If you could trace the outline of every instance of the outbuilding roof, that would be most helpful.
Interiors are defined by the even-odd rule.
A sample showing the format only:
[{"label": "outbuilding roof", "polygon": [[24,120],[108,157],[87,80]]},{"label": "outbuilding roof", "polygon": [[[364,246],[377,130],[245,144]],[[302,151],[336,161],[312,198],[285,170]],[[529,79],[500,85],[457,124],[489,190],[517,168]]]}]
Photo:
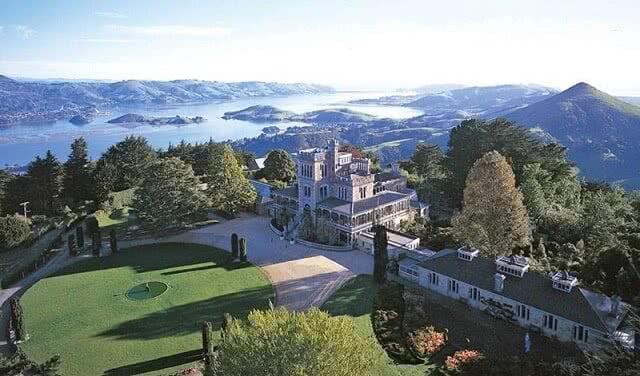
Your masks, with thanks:
[{"label": "outbuilding roof", "polygon": [[626,309],[621,303],[622,312],[617,313],[615,321],[606,322],[607,313],[598,311],[597,307],[591,303],[594,301],[593,294],[602,297],[599,299],[611,299],[601,294],[577,286],[567,293],[553,288],[551,279],[535,272],[526,272],[523,277],[519,277],[507,275],[504,283],[504,287],[501,293],[494,291],[494,276],[496,272],[496,267],[494,261],[483,257],[478,257],[470,261],[459,259],[455,250],[443,250],[432,257],[419,263],[418,266],[493,293],[517,301],[521,303],[564,318],[605,333],[611,333],[617,328],[624,317]]}]

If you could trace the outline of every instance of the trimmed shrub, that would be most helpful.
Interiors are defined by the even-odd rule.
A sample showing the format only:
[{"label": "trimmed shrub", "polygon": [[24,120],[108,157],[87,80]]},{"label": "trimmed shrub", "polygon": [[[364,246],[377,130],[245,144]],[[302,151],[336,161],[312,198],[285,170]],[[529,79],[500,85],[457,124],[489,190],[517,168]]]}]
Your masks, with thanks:
[{"label": "trimmed shrub", "polygon": [[202,330],[203,352],[204,356],[210,354],[213,350],[212,332],[213,330],[212,323],[208,321],[204,321],[203,323]]},{"label": "trimmed shrub", "polygon": [[78,248],[82,249],[83,247],[84,249],[84,230],[82,226],[80,225],[76,227],[76,240]]},{"label": "trimmed shrub", "polygon": [[92,238],[94,234],[98,231],[99,231],[99,223],[97,218],[95,214],[90,214],[92,215],[87,216],[85,220],[85,223],[87,231],[87,235]]},{"label": "trimmed shrub", "polygon": [[118,251],[117,239],[117,235],[115,229],[112,229],[110,232],[110,243],[111,249],[113,253],[117,253]]},{"label": "trimmed shrub", "polygon": [[221,339],[224,340],[225,336],[226,335],[229,328],[233,321],[233,317],[228,313],[223,313],[223,318],[221,330]]},{"label": "trimmed shrub", "polygon": [[92,236],[92,245],[93,253],[96,257],[100,255],[101,243],[102,237],[101,232],[99,229],[93,233]]},{"label": "trimmed shrub", "polygon": [[25,330],[23,316],[23,311],[20,302],[18,298],[12,298],[10,301],[10,306],[11,314],[10,318],[11,322],[11,327],[15,330],[16,340],[22,341],[26,340],[27,335]]},{"label": "trimmed shrub", "polygon": [[245,262],[247,261],[247,243],[245,238],[241,238],[239,241],[240,255],[240,261]]},{"label": "trimmed shrub", "polygon": [[76,244],[75,237],[73,234],[69,234],[71,235],[68,235],[68,245],[69,251],[72,256],[76,256],[78,253],[77,245]]},{"label": "trimmed shrub", "polygon": [[238,254],[239,248],[239,244],[238,235],[235,233],[234,232],[231,236],[231,250],[232,250],[231,254],[233,259],[234,259],[238,258],[239,252]]},{"label": "trimmed shrub", "polygon": [[0,248],[4,248],[7,249],[15,247],[19,245],[28,239],[31,233],[31,228],[28,221],[19,215],[14,215],[12,216],[0,217]]}]

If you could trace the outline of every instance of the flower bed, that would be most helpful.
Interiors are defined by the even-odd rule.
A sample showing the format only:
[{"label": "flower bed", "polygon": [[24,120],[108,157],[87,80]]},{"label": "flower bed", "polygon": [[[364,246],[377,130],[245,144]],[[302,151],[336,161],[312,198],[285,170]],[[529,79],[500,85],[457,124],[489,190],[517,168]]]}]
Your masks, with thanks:
[{"label": "flower bed", "polygon": [[445,363],[447,369],[452,370],[458,370],[462,367],[469,364],[474,363],[484,358],[483,356],[479,351],[466,349],[468,350],[463,350],[457,351],[451,356],[447,356]]},{"label": "flower bed", "polygon": [[426,358],[439,352],[446,344],[448,339],[446,332],[437,332],[433,326],[429,326],[417,330],[411,333],[407,337],[407,343],[409,344],[415,355],[421,358]]}]

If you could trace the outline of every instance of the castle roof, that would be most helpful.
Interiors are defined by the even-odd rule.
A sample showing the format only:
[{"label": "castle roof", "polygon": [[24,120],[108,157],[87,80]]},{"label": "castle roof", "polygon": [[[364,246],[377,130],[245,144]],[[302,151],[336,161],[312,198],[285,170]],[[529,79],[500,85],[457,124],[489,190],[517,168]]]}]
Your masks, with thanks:
[{"label": "castle roof", "polygon": [[332,197],[330,197],[318,203],[318,207],[349,215],[352,214],[357,214],[369,211],[381,206],[407,198],[407,195],[390,191],[385,191],[366,199],[353,202],[353,212],[350,202]]}]

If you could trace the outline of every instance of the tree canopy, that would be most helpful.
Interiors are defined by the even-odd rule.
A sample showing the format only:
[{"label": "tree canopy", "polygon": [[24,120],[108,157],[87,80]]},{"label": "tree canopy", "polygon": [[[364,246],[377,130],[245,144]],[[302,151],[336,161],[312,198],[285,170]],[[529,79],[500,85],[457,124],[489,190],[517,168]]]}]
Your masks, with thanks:
[{"label": "tree canopy", "polygon": [[212,144],[208,146],[208,154],[204,180],[207,185],[206,193],[213,207],[231,215],[237,214],[240,210],[252,207],[255,203],[257,196],[255,189],[245,177],[230,145]]},{"label": "tree canopy", "polygon": [[287,182],[287,183],[294,179],[296,175],[296,168],[294,162],[286,151],[281,149],[276,149],[269,153],[264,163],[264,167],[262,173],[268,180],[275,180]]},{"label": "tree canopy", "polygon": [[27,168],[27,186],[22,188],[27,190],[30,203],[30,207],[33,214],[54,214],[61,209],[60,196],[62,190],[63,168],[57,158],[48,150],[44,158],[37,156],[35,160],[30,163]]},{"label": "tree canopy", "polygon": [[93,198],[93,179],[91,167],[88,157],[88,153],[87,144],[84,138],[81,137],[74,140],[71,146],[71,152],[64,166],[63,195],[67,198],[74,202],[85,200],[89,200]]},{"label": "tree canopy", "polygon": [[326,313],[314,308],[305,312],[294,312],[281,308],[272,310],[251,312],[246,321],[234,320],[226,327],[224,339],[220,345],[216,368],[216,374],[227,376],[263,376],[279,375],[286,376],[328,376],[377,375],[382,373],[382,359],[374,349],[376,345],[371,338],[366,338],[358,334],[352,320],[346,317],[331,317]]},{"label": "tree canopy", "polygon": [[96,194],[99,201],[104,201],[106,195],[110,192],[120,191],[134,187],[138,185],[142,182],[143,176],[142,172],[146,169],[148,164],[156,158],[156,154],[145,138],[141,136],[128,136],[122,141],[112,146],[101,156],[96,165],[95,175],[96,183]]},{"label": "tree canopy", "polygon": [[510,255],[515,248],[528,246],[529,242],[529,232],[527,210],[523,203],[522,193],[516,188],[514,175],[506,159],[499,153],[494,151],[486,154],[475,162],[467,177],[464,192],[464,202],[462,212],[454,216],[452,220],[455,235],[461,242],[480,249],[485,256],[492,255]]},{"label": "tree canopy", "polygon": [[149,164],[144,174],[144,179],[137,190],[133,204],[139,216],[147,221],[152,227],[161,228],[180,221],[192,215],[197,211],[205,206],[207,202],[206,194],[201,190],[199,180],[195,177],[191,167],[176,157],[155,160]]}]

